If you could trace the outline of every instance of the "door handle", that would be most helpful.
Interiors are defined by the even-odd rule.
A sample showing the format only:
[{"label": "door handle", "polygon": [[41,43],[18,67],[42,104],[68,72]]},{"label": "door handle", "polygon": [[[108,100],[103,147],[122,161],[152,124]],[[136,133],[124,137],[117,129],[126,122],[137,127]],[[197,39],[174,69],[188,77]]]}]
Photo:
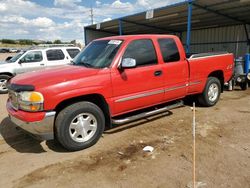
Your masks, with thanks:
[{"label": "door handle", "polygon": [[161,76],[162,75],[162,71],[160,70],[156,71],[154,73],[155,76]]},{"label": "door handle", "polygon": [[42,63],[39,65],[43,66],[46,64]]}]

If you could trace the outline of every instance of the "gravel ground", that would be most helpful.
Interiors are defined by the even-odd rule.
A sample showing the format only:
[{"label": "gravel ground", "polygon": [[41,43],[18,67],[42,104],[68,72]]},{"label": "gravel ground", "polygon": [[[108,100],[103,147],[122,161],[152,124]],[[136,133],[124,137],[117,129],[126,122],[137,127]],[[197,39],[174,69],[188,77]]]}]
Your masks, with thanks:
[{"label": "gravel ground", "polygon": [[[66,152],[56,141],[38,141],[25,134],[14,126],[7,117],[5,106],[7,95],[0,95],[0,132],[2,136],[0,140],[0,187],[105,187],[110,188],[114,187],[161,188],[183,188],[190,184],[192,177],[192,112],[189,105],[159,115],[105,131],[102,138],[95,146],[79,152]],[[221,95],[221,99],[216,106],[209,108],[197,107],[197,120],[196,165],[197,181],[202,182],[204,187],[233,188],[250,188],[250,182],[250,106],[250,89],[246,91],[237,90],[230,92],[225,92]],[[155,150],[151,153],[146,153],[141,150],[147,145],[153,146]]]}]

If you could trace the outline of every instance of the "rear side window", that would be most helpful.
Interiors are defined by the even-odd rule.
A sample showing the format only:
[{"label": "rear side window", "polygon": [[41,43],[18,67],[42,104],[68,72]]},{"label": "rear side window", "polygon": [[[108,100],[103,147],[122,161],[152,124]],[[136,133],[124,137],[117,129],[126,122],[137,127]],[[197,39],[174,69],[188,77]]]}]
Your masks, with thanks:
[{"label": "rear side window", "polygon": [[61,51],[63,50],[56,49],[52,49],[54,50],[50,50],[46,51],[47,58],[49,61],[62,60],[66,57],[65,56],[63,52]]},{"label": "rear side window", "polygon": [[79,49],[66,49],[71,58],[73,59],[80,51]]},{"label": "rear side window", "polygon": [[174,40],[169,38],[165,38],[163,39],[158,39],[158,44],[159,42],[161,52],[164,60],[164,62],[175,62],[180,60],[180,55],[176,44]]},{"label": "rear side window", "polygon": [[157,59],[155,49],[153,44],[151,40],[149,39],[143,39],[141,40],[136,40],[131,42],[128,46],[123,56],[123,60],[125,58],[132,58],[136,60],[137,67],[138,66],[144,66],[148,65],[157,64]]}]

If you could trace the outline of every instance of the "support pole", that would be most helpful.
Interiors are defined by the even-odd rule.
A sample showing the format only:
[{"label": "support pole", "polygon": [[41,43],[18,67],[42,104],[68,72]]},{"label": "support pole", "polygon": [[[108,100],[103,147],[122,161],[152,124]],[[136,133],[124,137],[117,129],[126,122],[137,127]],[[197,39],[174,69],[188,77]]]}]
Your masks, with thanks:
[{"label": "support pole", "polygon": [[196,126],[195,111],[196,110],[195,107],[195,103],[193,103],[193,131],[192,129],[193,135],[193,188],[196,188],[196,173],[195,169],[196,163],[195,165],[196,157],[196,147],[195,149],[196,145],[195,138]]},{"label": "support pole", "polygon": [[122,20],[119,19],[119,35],[123,35],[123,31],[122,28],[123,30],[122,25]]},{"label": "support pole", "polygon": [[86,27],[83,27],[84,33],[84,43],[86,47],[87,43],[87,31],[86,33],[87,29]]},{"label": "support pole", "polygon": [[247,26],[248,25],[244,24],[245,34],[246,32],[247,43],[248,47],[250,44],[250,40],[248,32]]},{"label": "support pole", "polygon": [[181,42],[183,43],[183,32],[181,32],[179,33]]},{"label": "support pole", "polygon": [[192,0],[189,0],[188,3],[188,17],[187,26],[187,30],[186,45],[186,53],[190,53],[190,46],[191,34],[191,30],[192,14],[192,2],[193,4]]}]

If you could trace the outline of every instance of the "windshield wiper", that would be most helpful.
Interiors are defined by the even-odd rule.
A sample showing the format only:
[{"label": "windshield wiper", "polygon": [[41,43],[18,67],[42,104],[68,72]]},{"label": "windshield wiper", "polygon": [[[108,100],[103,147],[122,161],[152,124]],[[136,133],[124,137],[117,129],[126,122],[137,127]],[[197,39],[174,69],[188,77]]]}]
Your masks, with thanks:
[{"label": "windshield wiper", "polygon": [[84,65],[82,66],[93,68],[94,66],[92,64],[84,62],[80,62],[82,63],[79,65]]},{"label": "windshield wiper", "polygon": [[77,63],[73,61],[72,60],[70,64],[72,65],[83,66],[89,68],[96,68],[96,67],[89,63],[83,62],[83,61],[79,63]]}]

